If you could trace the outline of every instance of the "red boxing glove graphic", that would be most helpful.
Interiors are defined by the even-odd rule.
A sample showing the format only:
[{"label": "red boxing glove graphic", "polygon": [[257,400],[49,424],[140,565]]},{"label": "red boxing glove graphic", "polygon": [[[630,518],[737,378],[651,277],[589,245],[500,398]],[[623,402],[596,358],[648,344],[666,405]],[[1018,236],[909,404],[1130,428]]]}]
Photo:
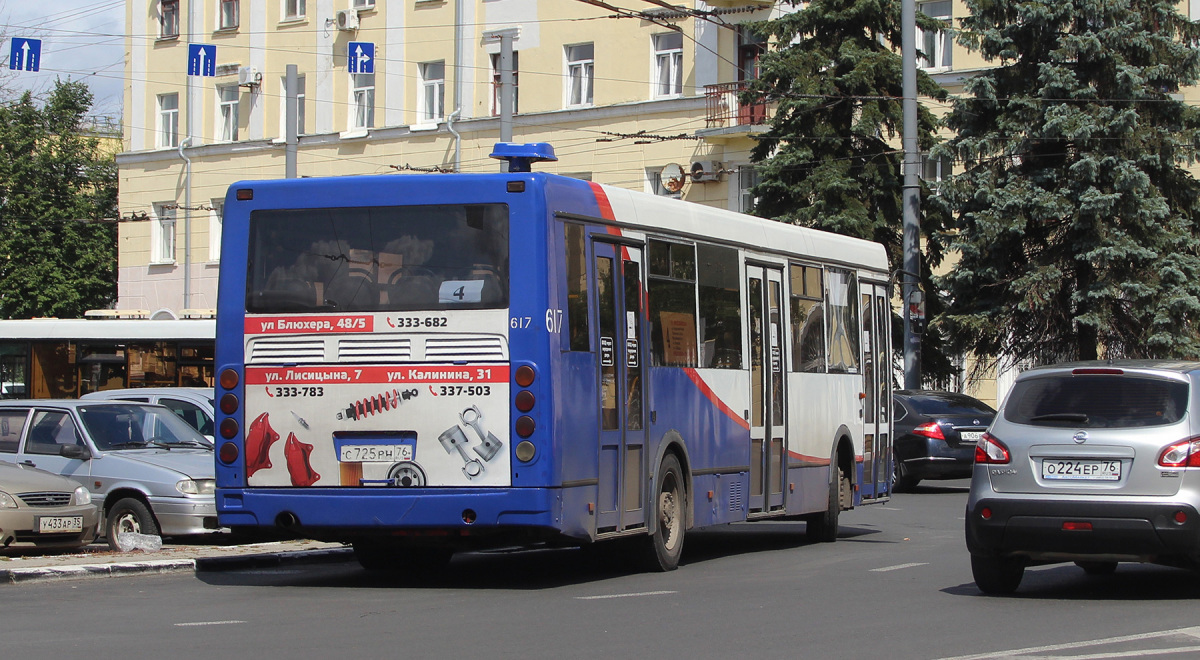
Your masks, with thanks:
[{"label": "red boxing glove graphic", "polygon": [[272,467],[269,455],[271,445],[279,439],[279,434],[272,429],[269,422],[268,413],[262,413],[250,425],[246,438],[246,449],[247,477],[251,476],[260,469]]},{"label": "red boxing glove graphic", "polygon": [[310,461],[310,456],[313,450],[313,445],[299,441],[294,433],[289,433],[284,450],[292,485],[299,487],[305,487],[310,486],[320,479],[320,475],[313,470]]}]

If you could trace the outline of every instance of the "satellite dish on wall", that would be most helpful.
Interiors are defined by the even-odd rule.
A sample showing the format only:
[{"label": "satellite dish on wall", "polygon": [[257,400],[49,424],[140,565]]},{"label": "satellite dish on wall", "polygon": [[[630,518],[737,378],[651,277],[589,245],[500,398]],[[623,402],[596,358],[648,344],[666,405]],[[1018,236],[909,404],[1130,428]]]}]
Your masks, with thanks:
[{"label": "satellite dish on wall", "polygon": [[680,165],[672,163],[663,167],[660,173],[660,180],[663,187],[670,192],[674,193],[682,190],[685,180],[685,175]]}]

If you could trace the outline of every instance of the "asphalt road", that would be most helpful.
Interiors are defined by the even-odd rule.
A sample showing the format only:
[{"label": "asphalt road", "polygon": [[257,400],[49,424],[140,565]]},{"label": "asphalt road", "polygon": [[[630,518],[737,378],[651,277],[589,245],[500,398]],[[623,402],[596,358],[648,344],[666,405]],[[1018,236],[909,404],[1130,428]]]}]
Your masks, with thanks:
[{"label": "asphalt road", "polygon": [[967,482],[957,480],[897,496],[890,504],[843,513],[839,542],[815,545],[804,540],[804,523],[754,523],[689,534],[680,570],[663,574],[631,573],[599,565],[574,549],[459,555],[444,574],[427,580],[372,575],[349,563],[13,585],[3,588],[3,647],[6,658],[58,658],[85,653],[124,658],[331,657],[554,658],[648,656],[659,658],[825,658],[862,656],[889,659],[966,657],[1176,657],[1200,654],[1200,628],[1195,628],[1200,576],[1162,567],[1123,564],[1112,577],[1089,577],[1071,564],[1030,569],[1016,597],[984,597],[973,584],[961,530]]}]

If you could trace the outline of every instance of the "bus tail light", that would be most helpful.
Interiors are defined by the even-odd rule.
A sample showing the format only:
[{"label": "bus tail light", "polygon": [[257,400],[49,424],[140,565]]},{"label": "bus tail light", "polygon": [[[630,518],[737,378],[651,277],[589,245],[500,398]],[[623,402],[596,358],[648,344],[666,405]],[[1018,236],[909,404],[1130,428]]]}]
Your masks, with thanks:
[{"label": "bus tail light", "polygon": [[240,376],[236,370],[232,369],[225,369],[220,373],[219,383],[221,387],[227,390],[231,390],[237,387],[240,382]]},{"label": "bus tail light", "polygon": [[517,369],[515,375],[515,381],[520,387],[527,388],[534,382],[536,374],[533,368],[528,365],[523,365]]},{"label": "bus tail light", "polygon": [[517,459],[523,462],[529,462],[534,458],[536,451],[535,445],[531,442],[527,440],[522,440],[516,447],[515,451]]},{"label": "bus tail light", "polygon": [[1010,461],[1010,453],[1007,447],[1000,441],[989,433],[984,432],[975,449],[975,464],[1008,464]]},{"label": "bus tail light", "polygon": [[221,397],[219,407],[222,412],[227,415],[232,415],[240,408],[240,402],[235,394],[231,393],[226,393]]},{"label": "bus tail light", "polygon": [[525,390],[521,390],[515,398],[515,407],[521,412],[527,413],[533,408],[536,400],[532,392]]},{"label": "bus tail light", "polygon": [[239,425],[235,419],[231,417],[227,417],[220,423],[219,432],[222,437],[228,440],[232,440],[238,436],[240,430]]},{"label": "bus tail light", "polygon": [[219,449],[219,458],[221,462],[227,465],[231,465],[237,461],[240,453],[236,444],[232,442],[224,442]]},{"label": "bus tail light", "polygon": [[522,438],[527,438],[533,434],[536,426],[534,419],[527,415],[523,415],[516,420],[515,429],[518,436]]}]

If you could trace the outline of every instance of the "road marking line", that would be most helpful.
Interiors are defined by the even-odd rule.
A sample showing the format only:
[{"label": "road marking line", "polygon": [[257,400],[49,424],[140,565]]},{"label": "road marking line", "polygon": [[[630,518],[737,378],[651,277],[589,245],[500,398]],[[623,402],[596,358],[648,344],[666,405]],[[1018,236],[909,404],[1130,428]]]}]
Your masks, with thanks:
[{"label": "road marking line", "polygon": [[594,600],[648,596],[674,594],[678,593],[677,591],[669,590],[663,591],[656,591],[629,593],[622,594],[600,595],[595,596],[575,597],[579,600]]},{"label": "road marking line", "polygon": [[928,562],[921,562],[917,563],[908,563],[897,565],[872,569],[869,570],[872,572],[885,572],[909,568],[928,565]]},{"label": "road marking line", "polygon": [[192,622],[178,623],[173,624],[178,627],[188,627],[205,626],[222,625],[243,624],[248,622],[242,620],[229,620],[225,621]]},{"label": "road marking line", "polygon": [[1200,626],[1180,629],[1170,630],[1079,642],[985,653],[942,658],[939,660],[983,660],[991,658],[1020,656],[1026,654],[1060,650],[1076,649],[1106,644],[1111,644],[1152,639],[1176,635],[1185,635],[1200,638]]},{"label": "road marking line", "polygon": [[[1184,653],[1195,653],[1200,650],[1200,646],[1194,646],[1190,647],[1184,647],[1153,649],[1146,649],[1100,654],[1095,654],[1089,653],[1086,657],[1090,660],[1100,660],[1112,658],[1126,658],[1148,656],[1153,656]],[[1044,656],[1036,660],[1077,660],[1082,656],[1074,655],[1068,656]]]}]

